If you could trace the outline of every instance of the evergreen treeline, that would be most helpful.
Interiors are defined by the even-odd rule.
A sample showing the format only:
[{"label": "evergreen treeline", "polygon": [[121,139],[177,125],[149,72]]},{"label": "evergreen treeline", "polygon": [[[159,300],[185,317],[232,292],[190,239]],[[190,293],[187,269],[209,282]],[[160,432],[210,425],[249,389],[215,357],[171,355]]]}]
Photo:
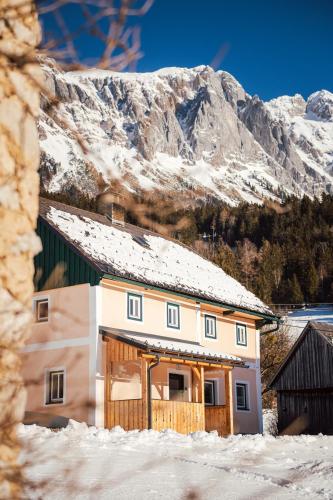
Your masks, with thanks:
[{"label": "evergreen treeline", "polygon": [[190,223],[187,229],[177,237],[197,247],[199,251],[222,267],[226,272],[239,280],[267,303],[298,304],[305,302],[333,302],[333,196],[323,195],[321,200],[300,199],[293,197],[285,201],[282,206],[268,202],[262,206],[244,203],[236,207],[230,207],[215,202],[206,204],[187,213]]},{"label": "evergreen treeline", "polygon": [[[264,205],[256,205],[245,203],[232,207],[215,200],[209,200],[194,207],[166,216],[159,212],[157,201],[151,217],[162,224],[176,224],[180,219],[185,217],[187,223],[184,229],[173,234],[177,239],[194,247],[197,251],[223,268],[226,272],[240,281],[268,304],[295,304],[323,302],[333,302],[333,195],[323,195],[321,200],[315,199],[290,197],[281,205],[267,201]],[[97,212],[97,201],[83,197],[75,201],[76,206]],[[65,195],[45,195],[66,203],[73,204]],[[138,224],[134,210],[127,213],[127,221]]]}]

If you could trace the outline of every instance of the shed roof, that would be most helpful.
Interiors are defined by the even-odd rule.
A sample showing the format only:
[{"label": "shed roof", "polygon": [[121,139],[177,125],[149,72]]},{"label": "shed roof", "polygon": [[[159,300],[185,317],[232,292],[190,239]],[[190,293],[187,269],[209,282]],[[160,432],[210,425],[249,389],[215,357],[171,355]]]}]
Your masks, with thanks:
[{"label": "shed roof", "polygon": [[282,374],[291,359],[303,341],[306,335],[310,332],[314,332],[324,338],[327,343],[333,348],[333,324],[328,323],[318,322],[309,321],[299,337],[293,345],[283,362],[268,385],[273,388],[274,385]]},{"label": "shed roof", "polygon": [[220,268],[198,254],[192,249],[176,241],[127,223],[123,227],[114,224],[104,215],[90,212],[60,203],[42,198],[40,202],[40,217],[52,228],[102,275],[109,275],[125,278],[165,289],[187,294],[191,296],[213,301],[222,305],[244,309],[272,319],[276,318],[268,306],[236,280],[229,276]]},{"label": "shed roof", "polygon": [[109,336],[151,353],[161,353],[170,355],[183,359],[190,358],[205,362],[245,366],[244,361],[239,357],[210,349],[202,346],[198,343],[170,338],[160,337],[148,334],[107,327],[100,327],[100,333],[104,335]]}]

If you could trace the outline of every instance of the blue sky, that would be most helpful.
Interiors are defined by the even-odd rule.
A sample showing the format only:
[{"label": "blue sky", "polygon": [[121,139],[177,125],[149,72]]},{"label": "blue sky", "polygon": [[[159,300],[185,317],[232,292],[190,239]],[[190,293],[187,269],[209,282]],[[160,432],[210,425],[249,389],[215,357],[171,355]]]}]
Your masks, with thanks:
[{"label": "blue sky", "polygon": [[[250,94],[257,94],[263,99],[269,99],[280,95],[300,93],[305,97],[317,90],[324,88],[333,92],[333,0],[199,0],[155,0],[154,5],[146,16],[136,22],[141,24],[142,32],[142,50],[145,56],[137,64],[138,71],[150,71],[167,66],[183,66],[190,67],[203,64],[211,64],[222,46],[226,52],[218,67],[233,74]],[[94,57],[98,47],[91,39],[80,39],[80,52],[85,57]],[[73,11],[68,11],[66,17],[70,24],[75,17]],[[49,25],[47,20],[43,23],[47,29]]]}]

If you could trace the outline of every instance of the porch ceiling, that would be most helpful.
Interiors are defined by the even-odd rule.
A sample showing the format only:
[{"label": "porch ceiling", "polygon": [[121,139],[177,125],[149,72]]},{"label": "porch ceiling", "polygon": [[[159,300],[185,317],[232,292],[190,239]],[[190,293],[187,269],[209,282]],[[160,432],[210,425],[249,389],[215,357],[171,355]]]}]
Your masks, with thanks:
[{"label": "porch ceiling", "polygon": [[235,366],[245,366],[245,362],[241,358],[221,352],[215,352],[194,342],[181,342],[177,339],[154,336],[148,334],[137,332],[132,332],[125,330],[106,327],[100,327],[99,332],[104,336],[113,338],[117,340],[133,346],[143,351],[147,354],[167,356],[174,359],[185,360],[190,360],[212,364]]}]

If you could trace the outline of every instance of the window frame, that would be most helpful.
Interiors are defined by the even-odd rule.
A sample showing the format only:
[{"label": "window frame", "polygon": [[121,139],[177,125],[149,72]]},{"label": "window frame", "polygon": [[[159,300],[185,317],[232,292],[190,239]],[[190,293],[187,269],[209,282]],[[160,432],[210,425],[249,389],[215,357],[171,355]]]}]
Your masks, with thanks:
[{"label": "window frame", "polygon": [[[235,395],[236,407],[236,411],[241,412],[249,412],[251,411],[250,404],[249,382],[245,381],[237,380],[235,382]],[[245,389],[245,406],[239,407],[238,403],[237,392],[237,387],[240,386]]]},{"label": "window frame", "polygon": [[212,388],[213,399],[213,403],[207,403],[205,397],[205,406],[217,406],[217,397],[216,391],[217,385],[216,380],[209,379],[204,381],[204,384],[210,384],[213,389]]},{"label": "window frame", "polygon": [[[212,340],[216,340],[217,338],[217,320],[216,316],[209,314],[204,314],[204,324],[205,338],[211,339]],[[214,323],[214,336],[208,335],[207,334],[207,319],[214,320],[213,325]]]},{"label": "window frame", "polygon": [[[133,292],[127,292],[127,319],[131,321],[136,321],[143,322],[143,296],[144,295]],[[130,316],[130,299],[131,297],[135,297],[135,298],[139,299],[139,305],[140,317],[134,317]]]},{"label": "window frame", "polygon": [[[247,325],[244,323],[237,322],[235,326],[236,332],[236,345],[244,348],[248,346],[248,338]],[[240,327],[245,328],[245,343],[240,342],[238,336],[238,328]]]},{"label": "window frame", "polygon": [[[38,296],[33,298],[33,305],[34,323],[46,323],[49,321],[50,313],[50,302],[49,297],[42,296]],[[41,303],[45,303],[46,301],[47,305],[47,317],[39,317],[39,307]]]},{"label": "window frame", "polygon": [[[66,371],[64,367],[55,367],[46,370],[45,375],[45,385],[44,404],[45,406],[56,405],[65,405],[66,389]],[[62,398],[52,398],[52,391],[53,375],[57,375],[62,374],[63,377]],[[59,387],[58,392],[59,394]],[[58,380],[59,382],[59,377]]]},{"label": "window frame", "polygon": [[[180,305],[172,302],[167,302],[166,305],[166,324],[167,328],[175,330],[180,330]],[[171,325],[169,322],[169,307],[176,308],[178,312],[177,313],[177,325]]]}]

